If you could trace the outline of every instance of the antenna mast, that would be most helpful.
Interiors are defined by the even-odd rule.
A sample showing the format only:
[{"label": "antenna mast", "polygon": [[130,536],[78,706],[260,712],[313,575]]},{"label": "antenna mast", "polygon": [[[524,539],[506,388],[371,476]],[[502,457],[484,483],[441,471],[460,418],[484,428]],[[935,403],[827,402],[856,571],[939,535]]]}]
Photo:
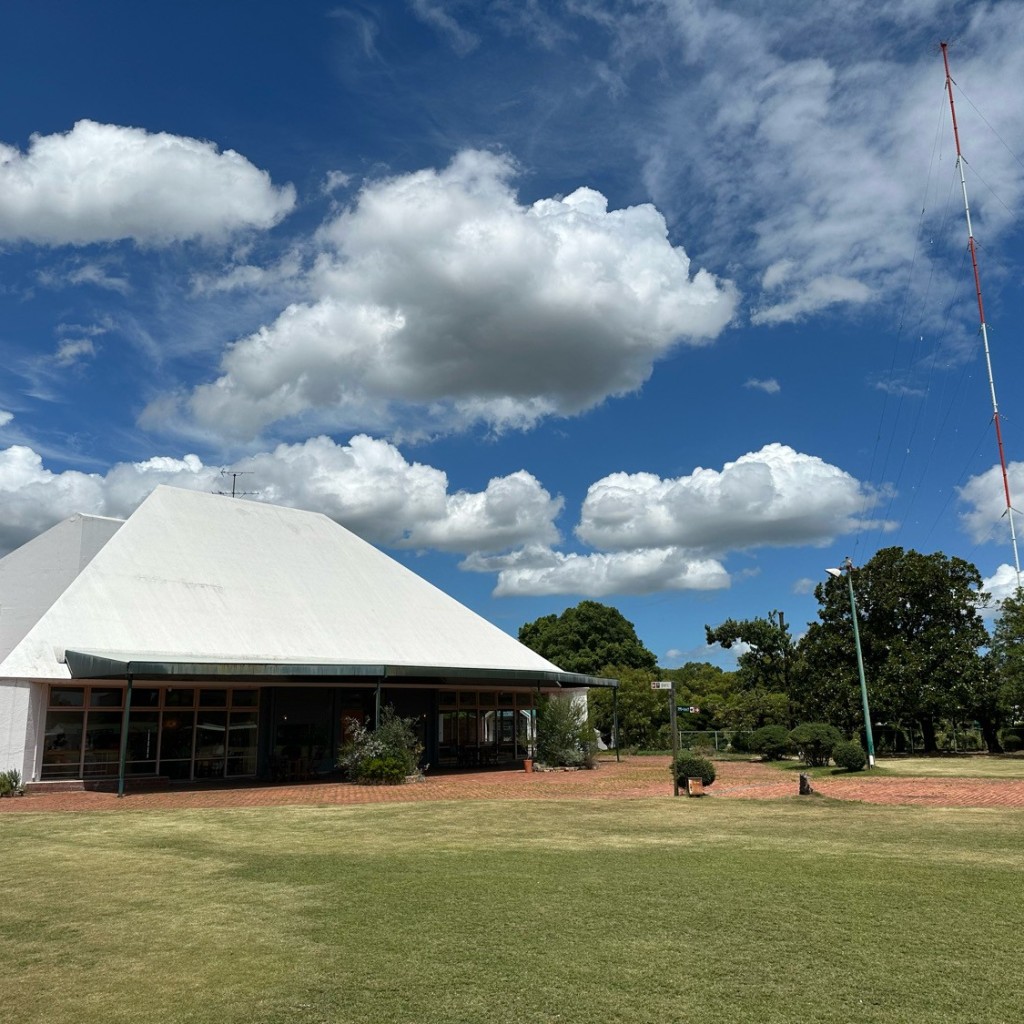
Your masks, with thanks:
[{"label": "antenna mast", "polygon": [[225,491],[218,491],[217,493],[225,496],[229,496],[233,498],[252,495],[259,493],[254,491],[237,491],[236,488],[237,477],[244,475],[251,475],[253,471],[234,471],[223,469],[219,472],[221,476],[230,476],[232,480],[230,495]]},{"label": "antenna mast", "polygon": [[961,151],[948,56],[948,43],[942,41],[940,45],[942,53],[957,156],[956,165],[959,172],[968,233],[968,244],[972,264],[977,303],[992,405],[995,430],[1005,498],[1005,511],[1009,525],[1018,588],[1021,588],[1021,571],[1005,454],[1001,430],[1000,418],[995,388],[981,286],[964,172],[964,162]]}]

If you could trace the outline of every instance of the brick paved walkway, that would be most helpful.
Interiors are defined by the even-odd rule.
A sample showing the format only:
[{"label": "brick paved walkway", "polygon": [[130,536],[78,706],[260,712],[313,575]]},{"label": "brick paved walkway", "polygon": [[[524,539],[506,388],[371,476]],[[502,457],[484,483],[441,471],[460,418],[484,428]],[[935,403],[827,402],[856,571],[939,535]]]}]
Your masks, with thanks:
[{"label": "brick paved walkway", "polygon": [[[130,792],[123,800],[108,792],[34,793],[23,798],[0,800],[0,812],[15,812],[214,808],[301,805],[337,805],[458,800],[653,798],[672,794],[667,757],[645,757],[603,762],[597,771],[525,773],[520,769],[437,773],[418,784],[399,786],[357,786],[345,783],[261,784],[185,786],[146,792]],[[828,797],[882,804],[908,804],[950,807],[997,807],[1024,808],[1024,780],[995,780],[935,778],[899,778],[858,774],[833,776],[813,780],[814,789]],[[709,792],[713,798],[774,799],[797,795],[798,777],[759,763],[717,761],[718,779]]]}]

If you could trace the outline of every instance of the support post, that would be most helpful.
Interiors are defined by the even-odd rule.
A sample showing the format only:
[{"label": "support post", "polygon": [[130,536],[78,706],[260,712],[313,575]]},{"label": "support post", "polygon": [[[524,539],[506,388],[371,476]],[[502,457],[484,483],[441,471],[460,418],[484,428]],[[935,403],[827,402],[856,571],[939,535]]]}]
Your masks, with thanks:
[{"label": "support post", "polygon": [[679,784],[675,769],[675,764],[677,760],[679,751],[677,720],[676,695],[675,684],[673,680],[669,695],[670,727],[671,731],[673,764],[672,772],[674,796],[678,798],[679,792]]},{"label": "support post", "polygon": [[617,699],[617,687],[613,689],[613,740],[615,745],[616,761],[620,763],[620,744]]},{"label": "support post", "polygon": [[379,729],[380,724],[381,706],[381,683],[378,679],[375,690],[374,724],[374,728],[375,730]]},{"label": "support post", "polygon": [[125,782],[128,736],[133,680],[130,672],[126,677],[126,689],[124,707],[122,718],[119,754],[119,764],[117,798],[123,798],[125,791]]}]

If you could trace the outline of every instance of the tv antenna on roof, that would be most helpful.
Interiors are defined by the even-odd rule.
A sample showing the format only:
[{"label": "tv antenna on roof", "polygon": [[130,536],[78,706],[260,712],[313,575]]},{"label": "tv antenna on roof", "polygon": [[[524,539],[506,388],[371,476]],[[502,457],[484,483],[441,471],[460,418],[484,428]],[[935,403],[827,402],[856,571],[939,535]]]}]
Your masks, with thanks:
[{"label": "tv antenna on roof", "polygon": [[258,491],[240,491],[236,489],[237,478],[242,475],[251,475],[253,471],[231,471],[223,468],[220,472],[220,476],[230,476],[232,480],[230,492],[224,491],[217,491],[216,493],[234,498],[244,496],[255,495],[259,493]]}]

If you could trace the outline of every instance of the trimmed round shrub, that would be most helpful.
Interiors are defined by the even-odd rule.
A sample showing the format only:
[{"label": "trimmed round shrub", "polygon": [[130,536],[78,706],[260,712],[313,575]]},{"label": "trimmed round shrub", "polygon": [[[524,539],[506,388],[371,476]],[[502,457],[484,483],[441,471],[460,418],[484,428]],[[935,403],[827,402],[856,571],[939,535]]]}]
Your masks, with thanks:
[{"label": "trimmed round shrub", "polygon": [[1001,744],[1005,752],[1010,753],[1014,753],[1024,749],[1024,740],[1018,731],[1005,730],[1000,737]]},{"label": "trimmed round shrub", "polygon": [[361,763],[356,781],[365,784],[401,784],[405,781],[407,774],[407,764],[400,755],[386,754],[368,758]]},{"label": "trimmed round shrub", "polygon": [[799,725],[789,733],[789,739],[803,762],[810,767],[823,767],[828,765],[834,747],[844,739],[836,728],[826,723],[806,723]]},{"label": "trimmed round shrub", "polygon": [[764,761],[779,760],[791,752],[792,748],[788,731],[782,725],[767,725],[755,731],[750,737],[749,744],[750,750],[760,755]]},{"label": "trimmed round shrub", "polygon": [[837,767],[853,772],[863,770],[867,764],[867,754],[857,741],[842,741],[834,747],[831,756]]},{"label": "trimmed round shrub", "polygon": [[677,783],[685,787],[687,778],[700,778],[704,786],[708,787],[715,781],[716,771],[712,762],[705,758],[695,755],[688,751],[683,751],[675,758],[670,769]]},{"label": "trimmed round shrub", "polygon": [[730,734],[730,739],[729,739],[731,750],[738,753],[746,753],[751,752],[750,741],[751,735],[748,731],[738,730]]}]

